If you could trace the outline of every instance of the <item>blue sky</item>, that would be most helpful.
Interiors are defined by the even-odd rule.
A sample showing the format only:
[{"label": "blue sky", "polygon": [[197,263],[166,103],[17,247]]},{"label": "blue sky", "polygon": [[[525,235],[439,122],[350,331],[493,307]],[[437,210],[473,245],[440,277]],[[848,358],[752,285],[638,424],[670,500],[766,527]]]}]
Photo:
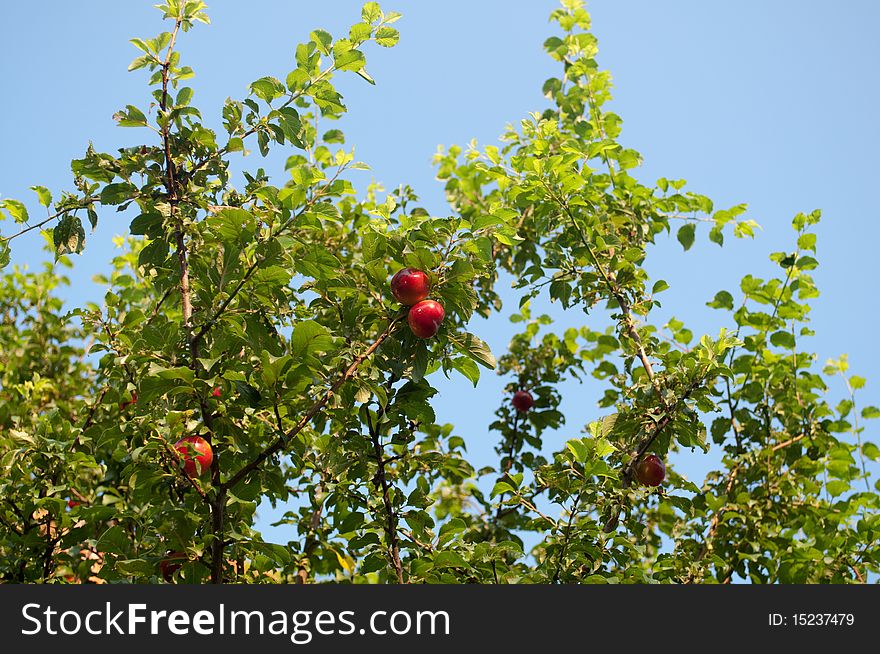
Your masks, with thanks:
[{"label": "blue sky", "polygon": [[[588,5],[600,43],[599,63],[612,71],[615,82],[614,110],[624,118],[623,142],[644,154],[641,179],[686,178],[691,189],[711,196],[719,207],[745,202],[763,228],[754,241],[730,241],[722,250],[703,239],[685,256],[673,238],[659,244],[649,256],[649,271],[671,283],[661,315],[684,318],[695,332],[717,332],[723,315],[703,307],[718,289],[736,290],[742,274],[770,275],[767,253],[792,247],[791,218],[796,212],[822,208],[816,279],[822,292],[811,314],[817,335],[809,345],[822,361],[848,351],[853,372],[869,378],[860,403],[880,405],[880,381],[871,373],[880,367],[873,331],[877,324],[875,286],[880,266],[875,251],[880,238],[875,157],[880,141],[876,71],[880,47],[874,31],[880,22],[880,3],[865,1],[753,0],[726,3],[691,0],[595,0]],[[476,140],[494,144],[505,125],[544,105],[540,85],[557,70],[540,45],[552,33],[546,17],[557,4],[550,0],[426,3],[401,0],[383,3],[384,9],[402,11],[400,44],[394,49],[369,48],[367,58],[375,88],[354,77],[340,81],[350,113],[340,126],[373,171],[353,180],[361,187],[372,177],[389,189],[408,182],[435,215],[448,212],[430,160],[438,145]],[[150,2],[103,0],[77,3],[49,0],[39,3],[1,3],[0,20],[5,27],[0,52],[3,107],[0,111],[0,196],[26,200],[34,217],[41,212],[28,186],[41,183],[56,192],[70,187],[69,161],[81,155],[90,138],[98,149],[111,151],[149,137],[147,133],[115,128],[111,115],[126,104],[146,105],[145,74],[125,72],[136,52],[127,39],[153,35],[164,28]],[[292,67],[294,46],[318,26],[338,35],[359,18],[360,2],[217,1],[208,3],[213,26],[198,26],[180,41],[183,62],[196,69],[194,102],[215,125],[225,96],[244,97],[248,83],[268,73],[281,77]],[[462,377],[442,383],[437,416],[455,424],[479,466],[491,462],[494,438],[486,432],[504,382],[487,374],[476,393]],[[109,238],[126,230],[124,215],[105,213],[83,256],[76,259],[69,301],[99,300],[104,291],[89,281],[113,253]],[[547,443],[553,450],[595,416],[598,386],[564,386],[568,426]],[[501,316],[471,326],[500,354],[515,329]],[[698,484],[715,457],[684,453],[673,460]],[[31,264],[42,258],[38,237],[14,243],[13,262]],[[283,152],[264,161],[256,153],[242,164],[282,173]],[[580,324],[583,314],[558,316],[563,324]]]}]

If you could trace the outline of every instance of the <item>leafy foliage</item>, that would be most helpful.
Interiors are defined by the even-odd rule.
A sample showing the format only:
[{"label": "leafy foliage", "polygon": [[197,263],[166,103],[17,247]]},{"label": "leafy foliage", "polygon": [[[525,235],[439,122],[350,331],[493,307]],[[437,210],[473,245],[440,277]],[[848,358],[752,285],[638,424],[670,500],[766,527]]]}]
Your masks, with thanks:
[{"label": "leafy foliage", "polygon": [[[208,19],[201,1],[171,0],[158,8],[173,27],[153,38],[131,40],[138,53],[129,70],[146,72],[154,101],[147,109],[128,104],[114,116],[120,126],[143,130],[148,142],[110,154],[89,149],[71,165],[75,190],[59,195],[32,187],[49,217],[33,224],[24,203],[6,198],[0,208],[20,228],[0,241],[0,264],[8,267],[10,240],[41,229],[57,260],[37,274],[16,267],[2,278],[0,339],[0,577],[21,582],[284,582],[537,583],[863,582],[878,571],[878,497],[865,461],[880,458],[862,423],[880,416],[877,407],[856,407],[856,393],[867,381],[849,374],[845,356],[821,368],[803,347],[813,298],[818,211],[794,217],[794,251],[771,254],[778,273],[766,281],[746,274],[737,293],[722,289],[708,305],[726,314],[729,328],[697,339],[683,321],[652,322],[665,281],[650,278],[643,264],[655,241],[672,236],[688,251],[704,236],[722,246],[726,235],[752,237],[756,227],[743,205],[716,210],[711,200],[665,177],[649,187],[632,175],[641,155],[617,142],[622,118],[603,108],[610,98],[611,76],[598,68],[589,17],[579,0],[567,0],[551,15],[559,31],[543,44],[561,71],[543,85],[550,106],[505,131],[500,146],[449,147],[435,157],[453,215],[431,217],[408,186],[388,194],[374,184],[360,198],[348,175],[367,166],[355,160],[340,129],[318,129],[347,111],[333,79],[350,72],[373,84],[365,59],[369,46],[394,47],[399,16],[370,1],[344,38],[317,29],[295,51],[296,67],[282,80],[264,76],[222,107],[222,133],[205,126],[176,47],[178,36]],[[498,434],[498,467],[474,470],[463,441],[432,409],[432,375],[458,373],[466,384],[495,368],[510,381],[490,430]],[[104,283],[105,302],[64,312],[54,291],[87,239],[84,223],[129,207],[137,210]],[[390,276],[405,265],[427,271],[447,317],[437,336],[424,341],[412,335],[387,286]],[[634,467],[644,454],[713,447],[723,450],[723,466],[699,487],[670,470],[665,487],[650,490],[637,484]],[[599,418],[555,452],[546,452],[545,431],[565,428],[558,384],[590,376],[604,382]],[[512,275],[523,298],[512,320],[523,328],[499,359],[467,325],[474,314],[490,317],[502,309],[494,286],[501,272]],[[232,186],[230,158],[255,144],[260,154],[288,145],[287,183],[275,187],[263,169],[246,173],[242,188]],[[532,315],[531,300],[541,296],[612,322],[608,329],[574,328],[555,334],[550,317]],[[266,542],[254,526],[258,504],[294,503],[282,519],[298,536],[284,545]],[[209,471],[189,476],[173,444],[195,434],[209,441],[214,455]],[[514,410],[509,397],[522,388],[536,399],[528,413]],[[847,397],[834,405],[828,385],[842,377]]]}]

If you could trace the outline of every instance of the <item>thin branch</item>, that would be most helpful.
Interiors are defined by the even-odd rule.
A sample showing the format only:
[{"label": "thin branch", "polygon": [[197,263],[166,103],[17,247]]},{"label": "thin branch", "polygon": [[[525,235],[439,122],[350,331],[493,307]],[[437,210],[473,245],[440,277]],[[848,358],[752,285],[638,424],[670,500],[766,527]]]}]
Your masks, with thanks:
[{"label": "thin branch", "polygon": [[850,562],[849,566],[855,574],[857,578],[860,583],[865,584],[865,578],[856,566],[851,563]]},{"label": "thin branch", "polygon": [[416,538],[412,532],[404,528],[400,528],[399,531],[409,540],[414,544],[425,551],[433,554],[434,549],[432,544],[423,542]]},{"label": "thin branch", "polygon": [[558,527],[557,522],[539,510],[535,505],[524,498],[518,496],[518,500],[520,504],[536,514],[552,525],[554,529]]},{"label": "thin branch", "polygon": [[[301,560],[297,571],[296,580],[296,584],[305,584],[308,579],[308,569],[307,562],[310,557],[319,544],[316,534],[321,522],[323,511],[323,503],[318,503],[310,517],[308,534],[305,540],[303,551],[303,556]],[[315,489],[317,494],[323,492],[323,488],[324,480],[322,475],[321,481],[317,485]]]},{"label": "thin branch", "polygon": [[[276,111],[287,107],[305,94],[314,85],[336,70],[336,65],[333,64],[320,74],[301,90],[292,93],[279,108],[272,109]],[[228,145],[227,145],[208,155],[195,163],[186,174],[191,176],[213,160],[229,153]],[[258,132],[263,123],[259,123],[241,134],[239,138],[243,140]]]},{"label": "thin branch", "polygon": [[390,497],[391,486],[386,474],[386,462],[384,458],[384,450],[378,425],[373,425],[369,417],[369,411],[367,411],[367,424],[377,464],[377,470],[374,483],[381,488],[383,505],[385,510],[387,522],[385,529],[388,542],[388,554],[399,584],[405,584],[400,555],[397,515]]},{"label": "thin branch", "polygon": [[801,434],[797,436],[789,439],[772,447],[770,451],[775,452],[789,446],[801,440],[806,437],[806,434]]},{"label": "thin branch", "polygon": [[170,116],[168,112],[168,91],[170,63],[175,43],[182,21],[178,18],[175,24],[161,69],[161,78],[162,90],[159,110],[164,114],[161,134],[165,158],[165,183],[170,209],[170,218],[174,225],[174,235],[179,266],[180,286],[184,324],[188,331],[191,330],[192,308],[189,274],[188,254],[183,221],[179,215],[175,217],[175,211],[180,200],[175,175],[175,168],[171,148],[171,135],[169,130]]},{"label": "thin branch", "polygon": [[[518,425],[520,414],[516,411],[514,418],[510,440],[505,463],[502,472],[502,478],[509,473],[513,466],[518,434]],[[516,509],[513,506],[511,510],[502,510],[503,504],[499,502],[494,518],[493,523],[496,527],[500,519],[504,516]]]},{"label": "thin branch", "polygon": [[[624,467],[621,481],[623,488],[627,488],[631,483],[637,463],[665,428],[672,423],[680,407],[690,396],[693,391],[698,387],[700,382],[694,381],[685,391],[672,407],[668,408],[666,413],[656,424],[649,434],[642,440],[635,453],[630,460]],[[618,505],[611,508],[605,519],[604,530],[607,534],[616,529],[622,507]]]},{"label": "thin branch", "polygon": [[8,522],[1,514],[0,517],[0,524],[2,524],[6,527],[11,531],[20,536],[24,536],[24,532],[19,529],[18,526],[13,523]]},{"label": "thin branch", "polygon": [[[671,409],[663,393],[632,315],[630,304],[624,293],[601,264],[591,244],[583,232],[567,202],[561,198],[545,182],[545,188],[567,215],[592,260],[594,268],[600,275],[619,307],[622,315],[621,324],[634,346],[636,355],[646,373],[657,396],[659,402],[666,415],[658,424],[651,434],[642,440],[637,449],[637,455],[631,458],[623,467],[621,478],[622,487],[626,488],[631,484],[637,463],[666,425],[672,420]],[[681,402],[693,389],[692,387],[675,405],[680,406]],[[610,522],[605,525],[610,526]]]},{"label": "thin branch", "polygon": [[[258,268],[265,260],[261,257],[257,257],[249,266],[242,277],[231,292],[192,338],[192,344],[198,344],[213,327],[235,299]],[[313,206],[326,192],[329,187],[339,176],[345,170],[344,166],[339,168],[332,178],[304,205],[302,209],[289,219],[274,233],[270,233],[262,243],[268,243],[277,238],[282,234]]]},{"label": "thin branch", "polygon": [[168,288],[162,296],[154,307],[149,317],[146,322],[148,325],[158,316],[163,305],[175,288],[173,286]]},{"label": "thin branch", "polygon": [[87,197],[82,200],[82,206],[66,208],[58,211],[39,222],[29,226],[12,235],[4,237],[0,237],[0,242],[8,242],[25,234],[36,229],[40,229],[49,223],[71,212],[84,208],[99,198]]},{"label": "thin branch", "polygon": [[555,584],[559,582],[561,572],[569,542],[570,542],[573,523],[576,516],[583,492],[582,488],[578,494],[570,511],[568,520],[565,531],[565,535],[562,547],[561,547],[552,581],[551,583]]},{"label": "thin branch", "polygon": [[350,366],[340,375],[332,385],[303,415],[293,428],[279,438],[219,486],[222,490],[229,490],[246,477],[261,466],[268,458],[284,449],[291,439],[301,432],[324,407],[339,389],[349,380],[353,377],[360,365],[376,351],[379,347],[390,335],[394,327],[405,315],[401,313],[389,322],[388,326],[366,350],[354,360]]},{"label": "thin branch", "polygon": [[[728,507],[726,505],[719,508],[713,515],[707,532],[703,539],[700,549],[694,559],[695,564],[701,562],[709,552],[711,548],[711,543],[718,529],[722,515],[727,511]],[[729,495],[737,478],[741,464],[737,463],[729,471],[725,485],[725,496]],[[694,572],[690,572],[684,583],[691,584],[696,580]]]}]

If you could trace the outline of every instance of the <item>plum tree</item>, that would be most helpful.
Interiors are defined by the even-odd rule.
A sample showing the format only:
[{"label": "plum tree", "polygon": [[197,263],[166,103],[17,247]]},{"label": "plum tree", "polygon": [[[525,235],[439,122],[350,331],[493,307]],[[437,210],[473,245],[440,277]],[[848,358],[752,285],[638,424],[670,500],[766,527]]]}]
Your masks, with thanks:
[{"label": "plum tree", "polygon": [[[710,199],[665,176],[650,185],[635,176],[641,155],[619,143],[622,119],[607,109],[611,77],[596,64],[597,44],[581,1],[567,0],[551,14],[555,32],[543,46],[558,68],[542,89],[547,105],[507,128],[498,145],[441,148],[434,160],[449,203],[449,215],[432,216],[407,185],[387,194],[377,183],[356,187],[359,163],[340,129],[317,129],[347,112],[335,80],[348,73],[370,83],[366,54],[398,43],[397,15],[370,1],[340,39],[319,28],[295,49],[295,66],[281,79],[269,75],[252,82],[245,97],[224,102],[214,127],[193,104],[192,72],[176,46],[197,23],[209,23],[203,2],[170,0],[158,7],[170,27],[154,38],[135,38],[134,74],[146,74],[151,106],[124,105],[114,119],[144,138],[112,153],[89,147],[72,163],[73,187],[60,193],[33,186],[47,217],[31,223],[26,202],[0,199],[0,216],[15,223],[0,238],[0,570],[3,581],[314,583],[545,583],[864,582],[880,571],[878,496],[869,469],[880,453],[865,431],[880,409],[856,404],[866,380],[850,374],[845,356],[818,367],[808,348],[810,302],[815,299],[817,211],[794,216],[794,246],[771,254],[774,273],[759,278],[745,271],[737,293],[721,289],[708,304],[722,314],[726,329],[696,338],[682,319],[658,320],[658,295],[669,286],[644,267],[649,252],[674,229],[685,252],[695,246],[705,223],[710,244],[755,234],[743,205],[717,209]],[[497,439],[497,463],[475,467],[461,437],[433,401],[437,374],[478,386],[483,370],[496,370],[505,382],[489,432]],[[129,231],[99,282],[107,290],[102,303],[65,308],[59,289],[74,255],[86,252],[86,229],[109,217],[130,216]],[[513,279],[515,336],[498,360],[469,324],[493,325],[505,305],[496,286],[502,275]],[[566,425],[560,388],[587,377],[601,384],[588,425]],[[11,266],[11,243],[40,229],[55,260],[38,273]],[[680,449],[719,451],[721,464],[698,485],[675,472]],[[286,146],[284,178],[277,183],[261,168],[236,175],[233,160],[253,147],[263,155]],[[287,542],[268,542],[256,527],[260,504],[286,506]],[[578,320],[560,330],[552,317],[533,313],[534,299],[546,299]],[[837,402],[832,379],[842,377],[845,397]]]}]

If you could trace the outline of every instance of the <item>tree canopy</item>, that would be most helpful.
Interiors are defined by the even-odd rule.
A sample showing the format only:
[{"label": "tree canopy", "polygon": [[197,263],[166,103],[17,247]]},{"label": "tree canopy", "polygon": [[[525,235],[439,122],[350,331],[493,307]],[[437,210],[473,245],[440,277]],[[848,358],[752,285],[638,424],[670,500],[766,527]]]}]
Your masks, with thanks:
[{"label": "tree canopy", "polygon": [[[351,73],[372,84],[366,54],[398,43],[397,15],[370,1],[343,37],[316,28],[295,51],[295,66],[283,80],[269,76],[253,81],[245,98],[224,102],[221,130],[202,118],[176,43],[195,25],[209,22],[202,0],[169,0],[159,8],[169,28],[155,37],[131,39],[137,55],[129,68],[150,84],[150,106],[127,105],[113,116],[121,127],[140,129],[144,144],[108,153],[89,148],[71,164],[72,191],[32,187],[48,216],[34,221],[23,201],[0,200],[0,215],[13,224],[0,239],[0,578],[8,582],[591,583],[866,582],[880,567],[877,483],[868,469],[880,452],[863,431],[880,410],[856,400],[867,380],[849,374],[846,357],[821,365],[805,347],[815,286],[817,210],[793,217],[791,248],[770,254],[777,274],[765,280],[744,272],[739,288],[719,291],[708,305],[724,314],[728,327],[717,334],[695,335],[681,319],[659,324],[654,312],[668,283],[649,275],[643,263],[656,241],[674,236],[684,250],[752,236],[757,226],[742,205],[722,209],[678,179],[639,180],[640,154],[618,143],[623,119],[608,109],[612,78],[596,64],[597,43],[581,0],[564,0],[551,16],[555,33],[543,43],[559,70],[541,89],[550,104],[504,130],[499,145],[450,146],[434,158],[449,204],[449,215],[430,215],[411,188],[356,190],[350,173],[365,169],[332,122],[347,111],[333,80]],[[471,385],[493,369],[508,382],[489,431],[497,441],[497,465],[476,470],[456,429],[432,408],[433,380],[443,373]],[[56,293],[99,219],[130,207],[137,211],[105,277],[103,302],[66,309]],[[412,309],[396,300],[388,281],[403,267],[423,271],[445,315],[436,334],[420,338],[407,323]],[[590,377],[605,385],[593,423],[567,426],[557,385]],[[723,451],[722,466],[698,486],[675,472],[672,462],[680,448]],[[261,167],[233,180],[232,158],[287,147],[285,182],[276,186]],[[497,357],[468,325],[475,314],[503,321],[505,313],[522,329]],[[11,246],[39,231],[56,257],[38,272],[11,263]],[[289,543],[266,542],[255,526],[259,504],[291,505],[281,522],[291,528]],[[578,315],[582,327],[560,330],[530,305],[541,296]],[[639,465],[652,453],[667,466],[662,485],[648,485]],[[502,273],[515,279],[520,305],[503,307],[496,285]],[[564,428],[569,435],[563,444],[543,442],[547,432]],[[838,376],[847,394],[840,402],[829,384]],[[194,459],[193,444],[205,442],[211,456]]]}]

